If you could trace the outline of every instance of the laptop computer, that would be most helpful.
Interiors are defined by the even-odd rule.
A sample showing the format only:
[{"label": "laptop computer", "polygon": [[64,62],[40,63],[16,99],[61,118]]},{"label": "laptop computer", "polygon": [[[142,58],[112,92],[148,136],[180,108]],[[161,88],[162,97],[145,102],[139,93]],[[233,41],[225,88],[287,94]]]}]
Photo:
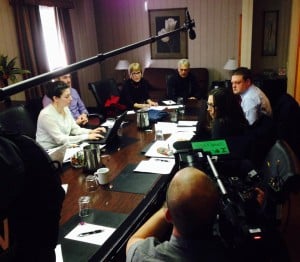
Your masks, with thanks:
[{"label": "laptop computer", "polygon": [[104,133],[103,132],[104,138],[97,140],[88,140],[84,141],[87,142],[91,144],[109,144],[114,142],[118,135],[118,129],[119,129],[127,114],[127,111],[126,111],[117,117],[112,126],[113,127],[109,127],[106,129],[106,133]]}]

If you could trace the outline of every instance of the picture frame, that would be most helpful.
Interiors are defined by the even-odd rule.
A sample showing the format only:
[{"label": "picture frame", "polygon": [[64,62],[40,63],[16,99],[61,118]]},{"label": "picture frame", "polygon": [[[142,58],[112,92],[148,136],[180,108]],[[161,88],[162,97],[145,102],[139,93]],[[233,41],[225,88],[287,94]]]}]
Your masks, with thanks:
[{"label": "picture frame", "polygon": [[[150,33],[150,35],[153,36],[159,35],[168,32],[172,31],[181,27],[185,21],[185,16],[187,8],[177,8],[175,9],[158,9],[148,10]],[[155,42],[151,44],[151,59],[176,59],[187,58],[187,31],[181,31],[170,36],[160,39]]]},{"label": "picture frame", "polygon": [[278,16],[279,12],[280,11],[277,10],[273,11],[264,11],[263,18],[263,38],[262,55],[265,56],[276,56],[277,52],[277,43],[278,23]]}]

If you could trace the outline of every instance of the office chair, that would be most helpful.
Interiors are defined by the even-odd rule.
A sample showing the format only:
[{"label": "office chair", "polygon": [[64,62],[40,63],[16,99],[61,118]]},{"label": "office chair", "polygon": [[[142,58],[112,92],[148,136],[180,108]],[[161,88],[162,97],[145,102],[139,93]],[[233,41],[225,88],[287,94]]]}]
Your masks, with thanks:
[{"label": "office chair", "polygon": [[32,119],[29,113],[26,109],[24,105],[21,105],[17,106],[13,106],[8,108],[3,111],[0,112],[0,123],[1,129],[2,129],[6,132],[10,133],[14,133],[26,135],[34,139],[35,139],[36,133],[36,124]]},{"label": "office chair", "polygon": [[298,159],[294,152],[287,142],[283,140],[277,140],[267,154],[262,166],[261,172],[263,176],[266,183],[271,187],[273,191],[277,193],[280,197],[285,198],[287,194],[300,191],[300,164]]},{"label": "office chair", "polygon": [[282,216],[281,211],[284,204],[288,202],[288,208],[290,208],[290,193],[298,193],[300,190],[300,164],[298,159],[289,145],[283,140],[277,140],[268,153],[259,172],[261,173],[265,194],[265,202],[263,208],[267,218],[268,218],[270,223],[275,223],[275,225],[279,225],[282,221]]},{"label": "office chair", "polygon": [[88,87],[94,96],[97,104],[97,109],[100,114],[104,115],[105,118],[110,117],[115,117],[124,111],[127,108],[123,105],[119,104],[120,95],[120,91],[117,86],[115,79],[110,78],[112,79],[106,79],[88,83]]}]

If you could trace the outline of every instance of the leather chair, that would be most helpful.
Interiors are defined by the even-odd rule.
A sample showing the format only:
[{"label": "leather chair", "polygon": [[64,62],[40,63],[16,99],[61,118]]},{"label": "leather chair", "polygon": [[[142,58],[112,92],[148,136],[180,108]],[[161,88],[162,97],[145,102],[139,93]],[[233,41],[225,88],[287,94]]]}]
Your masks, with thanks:
[{"label": "leather chair", "polygon": [[36,123],[34,123],[30,115],[23,104],[18,106],[14,106],[10,107],[5,110],[0,112],[0,126],[3,131],[10,133],[16,133],[26,135],[34,139],[35,139],[36,133]]},{"label": "leather chair", "polygon": [[109,78],[111,79],[106,79],[88,83],[88,87],[89,89],[92,93],[93,94],[97,104],[97,112],[104,116],[104,118],[110,117],[114,117],[122,113],[122,108],[119,102],[120,95],[120,91],[115,80],[116,79]]},{"label": "leather chair", "polygon": [[259,171],[261,175],[263,188],[265,195],[265,200],[262,208],[266,217],[269,221],[269,224],[279,225],[281,223],[282,215],[281,213],[282,207],[290,198],[290,193],[299,193],[300,189],[300,164],[298,159],[289,145],[283,140],[277,140],[266,156],[262,166]]},{"label": "leather chair", "polygon": [[277,139],[281,139],[286,141],[293,150],[300,160],[300,110],[299,105],[295,99],[290,95],[285,93],[277,97],[272,106],[273,113],[273,117],[277,134]]},{"label": "leather chair", "polygon": [[295,193],[300,191],[300,164],[298,159],[294,152],[285,140],[277,140],[270,150],[266,156],[261,169],[261,172],[264,178],[266,184],[268,184],[274,192],[284,199],[289,193],[293,192]]}]

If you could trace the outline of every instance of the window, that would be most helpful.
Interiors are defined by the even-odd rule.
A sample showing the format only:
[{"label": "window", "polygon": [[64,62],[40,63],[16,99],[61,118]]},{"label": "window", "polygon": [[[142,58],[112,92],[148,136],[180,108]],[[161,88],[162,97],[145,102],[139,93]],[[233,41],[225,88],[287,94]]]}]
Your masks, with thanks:
[{"label": "window", "polygon": [[66,57],[65,50],[61,37],[59,28],[57,26],[55,16],[55,11],[54,7],[39,6],[40,13],[44,39],[47,56],[48,63],[50,71],[57,68],[64,67],[67,65],[67,61]]}]

